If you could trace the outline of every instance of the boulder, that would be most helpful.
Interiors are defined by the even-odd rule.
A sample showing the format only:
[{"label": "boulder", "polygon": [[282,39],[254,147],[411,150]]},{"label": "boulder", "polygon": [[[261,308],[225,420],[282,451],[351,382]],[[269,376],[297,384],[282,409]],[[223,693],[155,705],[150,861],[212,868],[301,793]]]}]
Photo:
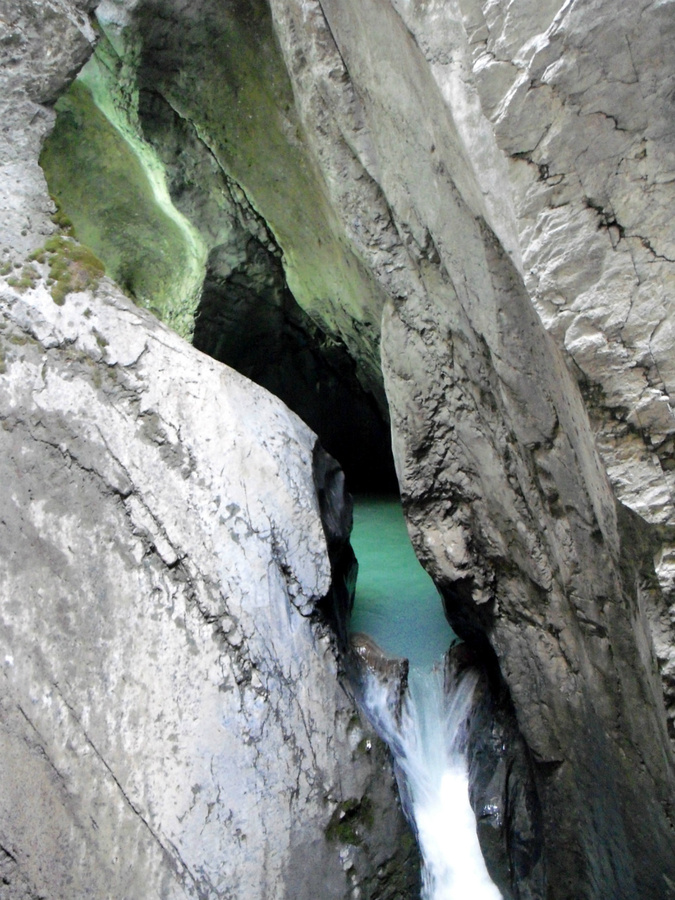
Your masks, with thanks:
[{"label": "boulder", "polygon": [[[392,897],[404,894],[411,848],[396,798],[390,760],[339,682],[335,636],[318,611],[331,591],[331,568],[314,481],[314,434],[279,401],[236,373],[202,355],[105,282],[55,303],[45,282],[20,293],[4,288],[0,296],[2,528],[0,636],[3,687],[0,720],[3,772],[0,788],[0,843],[6,856],[7,898],[21,897],[26,883],[34,896],[91,897],[346,897],[356,888]],[[363,810],[357,833],[337,831],[330,824],[345,804]]]}]

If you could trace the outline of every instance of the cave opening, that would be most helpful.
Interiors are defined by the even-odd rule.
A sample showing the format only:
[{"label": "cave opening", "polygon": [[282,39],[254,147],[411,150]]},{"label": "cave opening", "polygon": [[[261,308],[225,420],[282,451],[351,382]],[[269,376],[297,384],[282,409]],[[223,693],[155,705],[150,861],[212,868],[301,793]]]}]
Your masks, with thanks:
[{"label": "cave opening", "polygon": [[226,275],[219,274],[216,251],[209,260],[201,296],[196,312],[193,342],[197,349],[230,366],[276,395],[315,431],[324,449],[339,462],[346,476],[348,490],[352,493],[397,494],[398,486],[392,457],[389,423],[375,399],[360,383],[355,362],[343,342],[327,334],[298,305],[286,282],[280,256],[253,237],[246,242],[245,260]]},{"label": "cave opening", "polygon": [[311,315],[298,303],[288,283],[283,252],[266,220],[254,209],[242,187],[226,173],[193,126],[150,86],[139,89],[136,110],[125,110],[118,83],[110,83],[110,73],[122,65],[116,53],[103,38],[96,55],[57,104],[56,126],[45,142],[40,161],[58,211],[57,221],[101,259],[107,272],[134,302],[151,310],[202,351],[274,393],[314,430],[324,448],[343,467],[349,492],[398,495],[384,390],[364,377],[364,367],[336,329],[328,329],[318,315]]}]

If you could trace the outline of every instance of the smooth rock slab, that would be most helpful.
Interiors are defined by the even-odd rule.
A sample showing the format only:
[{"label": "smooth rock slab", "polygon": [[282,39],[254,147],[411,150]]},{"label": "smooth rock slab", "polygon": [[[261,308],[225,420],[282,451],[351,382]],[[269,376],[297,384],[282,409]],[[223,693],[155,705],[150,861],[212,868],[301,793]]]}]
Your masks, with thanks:
[{"label": "smooth rock slab", "polygon": [[[104,282],[97,293],[70,294],[59,307],[41,284],[21,295],[6,289],[1,292],[0,434],[0,678],[0,864],[9,884],[2,897],[220,898],[344,897],[404,861],[396,849],[405,828],[395,799],[390,766],[377,741],[369,754],[358,748],[365,734],[354,707],[338,681],[333,639],[311,614],[330,586],[330,568],[313,479],[314,435],[283,404],[236,373],[199,353]],[[358,842],[328,841],[326,833],[337,809],[347,801],[369,812],[356,826]]]}]

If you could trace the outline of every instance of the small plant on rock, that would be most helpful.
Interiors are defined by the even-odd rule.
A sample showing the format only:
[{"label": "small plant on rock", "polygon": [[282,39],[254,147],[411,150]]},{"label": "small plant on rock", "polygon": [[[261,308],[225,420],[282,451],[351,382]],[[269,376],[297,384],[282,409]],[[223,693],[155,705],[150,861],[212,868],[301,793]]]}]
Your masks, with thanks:
[{"label": "small plant on rock", "polygon": [[8,285],[15,288],[22,293],[29,288],[34,288],[39,278],[39,274],[33,265],[28,264],[23,267],[19,276],[12,276],[7,279]]},{"label": "small plant on rock", "polygon": [[85,290],[96,286],[104,272],[104,265],[89,248],[79,244],[66,235],[54,235],[46,242],[43,252],[49,267],[49,277],[50,291],[55,303],[63,305],[66,295],[71,292]]}]

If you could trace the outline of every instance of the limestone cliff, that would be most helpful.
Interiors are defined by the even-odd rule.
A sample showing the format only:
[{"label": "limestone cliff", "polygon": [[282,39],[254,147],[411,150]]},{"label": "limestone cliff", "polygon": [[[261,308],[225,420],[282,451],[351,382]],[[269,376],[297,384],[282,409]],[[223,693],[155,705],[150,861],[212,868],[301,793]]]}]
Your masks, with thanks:
[{"label": "limestone cliff", "polygon": [[673,660],[673,523],[675,491],[673,480],[674,388],[673,232],[670,213],[673,203],[672,89],[674,73],[665,49],[674,36],[675,20],[671,3],[639,3],[618,12],[612,3],[512,3],[506,11],[497,5],[461,0],[460,7],[469,42],[466,66],[471,67],[483,109],[507,161],[527,286],[537,311],[566,354],[580,383],[603,460],[618,498],[653,526],[656,571],[667,601],[652,605],[649,612],[673,730],[675,664]]},{"label": "limestone cliff", "polygon": [[[5,250],[17,267],[6,266],[0,295],[0,679],[0,895],[4,898],[296,898],[415,895],[417,867],[414,843],[400,811],[387,751],[360,717],[340,679],[335,636],[328,625],[331,604],[347,591],[344,581],[349,515],[341,474],[316,445],[315,435],[275,397],[193,347],[129,300],[103,273],[99,261],[49,220],[53,208],[36,161],[40,137],[54,116],[36,103],[53,99],[87,56],[91,28],[59,3],[15,7],[8,19],[7,68],[14,80],[2,95],[19,138],[1,175],[5,195],[17,208],[5,217]],[[49,93],[34,92],[49,67]]]},{"label": "limestone cliff", "polygon": [[[532,758],[543,810],[550,896],[668,896],[670,891],[672,760],[668,756],[662,697],[650,648],[650,635],[641,592],[623,568],[612,494],[598,458],[578,390],[531,305],[521,277],[508,204],[498,205],[484,191],[501,177],[498,164],[483,178],[460,123],[463,102],[430,66],[422,13],[447,5],[321,3],[315,5],[273,4],[286,56],[327,183],[344,210],[357,208],[368,223],[351,240],[370,235],[357,245],[390,298],[383,319],[382,357],[393,428],[395,457],[415,546],[444,594],[449,618],[462,637],[495,651]],[[329,165],[347,146],[365,173],[359,181],[338,180]],[[387,210],[366,203],[362,186],[369,179],[379,185]],[[461,20],[444,15],[443,23],[456,42],[455,55],[462,50]],[[341,145],[321,126],[332,118],[344,139]],[[652,867],[643,863],[653,853],[661,860]],[[644,831],[646,805],[651,828]]]},{"label": "limestone cliff", "polygon": [[[664,704],[673,705],[672,591],[672,228],[670,224],[672,71],[668,49],[674,21],[671,2],[641,3],[624,10],[606,2],[435,0],[195,0],[102,0],[91,23],[81,11],[34,0],[6,44],[13,79],[3,101],[19,135],[3,177],[7,215],[7,305],[16,334],[8,356],[23,405],[49,400],[49,368],[40,370],[42,331],[58,353],[74,353],[78,384],[92,365],[113,413],[120,402],[108,382],[123,347],[145,346],[115,333],[157,335],[213,380],[220,370],[135,313],[108,287],[101,308],[69,290],[92,287],[103,266],[136,299],[188,336],[195,311],[194,343],[275,388],[330,440],[332,426],[352,445],[368,430],[371,471],[386,452],[384,430],[390,418],[396,467],[413,543],[443,594],[447,614],[514,720],[496,723],[516,746],[541,826],[530,857],[537,877],[501,870],[505,896],[555,899],[675,898],[672,801],[675,779]],[[254,396],[275,411],[264,433],[253,416],[249,445],[295,446],[251,466],[239,448],[227,473],[240,515],[246,495],[259,517],[241,535],[284,575],[277,601],[305,636],[300,656],[325,697],[338,689],[315,658],[317,633],[301,618],[328,588],[327,558],[307,482],[308,432],[263,393]],[[164,392],[171,429],[148,435],[136,424],[125,444],[142,471],[148,444],[161,461],[160,509],[147,497],[141,519],[125,507],[127,527],[176,579],[185,564],[170,532],[194,500],[171,487],[192,439],[207,442],[209,417],[171,399],[163,362],[147,379],[146,391]],[[36,159],[41,140],[54,122],[49,107],[89,54],[96,27],[97,52],[58,104],[58,120],[41,158],[62,211],[59,220],[97,253],[74,250],[67,232],[39,249],[54,226]],[[256,640],[276,625],[258,617],[242,631],[261,672],[277,664]],[[234,591],[245,617],[252,553],[223,532],[225,545],[246,568]],[[261,487],[256,469],[269,464],[292,486],[273,495]],[[63,38],[52,56],[34,51],[57,14]],[[112,509],[96,517],[99,529],[136,495],[118,486]],[[203,560],[207,585],[228,584],[218,562]],[[33,426],[45,449],[74,442],[42,433],[41,415]],[[28,334],[26,384],[14,349]],[[248,401],[235,404],[231,428],[243,427]],[[371,861],[353,869],[355,886],[366,885]],[[258,853],[278,825],[259,825]],[[284,548],[309,540],[310,556],[278,550]],[[131,353],[129,378],[147,362]],[[281,733],[296,714],[291,710],[276,722]],[[33,527],[50,535],[46,511]],[[256,391],[231,376],[234,392]],[[95,323],[116,312],[108,332]],[[318,819],[307,786],[305,808]],[[372,777],[367,764],[349,777]],[[347,746],[336,724],[335,748]]]},{"label": "limestone cliff", "polygon": [[[338,680],[333,637],[316,619],[317,607],[330,590],[331,572],[312,474],[314,435],[277,400],[230,370],[202,356],[106,284],[56,305],[46,287],[39,284],[22,294],[2,291],[2,387],[0,401],[3,488],[0,635],[2,658],[0,833],[3,897],[348,897],[354,886],[398,897],[405,884],[405,850],[397,849],[404,829],[383,749],[363,725]],[[346,807],[352,814],[349,842],[337,826]]]}]

